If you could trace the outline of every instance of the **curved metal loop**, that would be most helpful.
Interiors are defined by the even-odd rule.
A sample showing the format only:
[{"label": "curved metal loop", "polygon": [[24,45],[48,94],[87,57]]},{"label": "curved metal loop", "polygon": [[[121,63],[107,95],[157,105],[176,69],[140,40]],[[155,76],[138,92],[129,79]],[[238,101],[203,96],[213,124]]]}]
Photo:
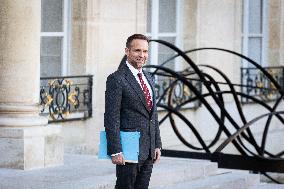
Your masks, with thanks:
[{"label": "curved metal loop", "polygon": [[[260,120],[261,119],[268,116],[279,114],[284,114],[284,111],[275,111],[277,112],[272,112],[260,115],[253,119],[243,126],[238,130],[231,136],[224,141],[215,151],[215,153],[221,152],[225,147],[239,136],[253,124]],[[262,157],[264,156],[260,156],[258,157]]]}]

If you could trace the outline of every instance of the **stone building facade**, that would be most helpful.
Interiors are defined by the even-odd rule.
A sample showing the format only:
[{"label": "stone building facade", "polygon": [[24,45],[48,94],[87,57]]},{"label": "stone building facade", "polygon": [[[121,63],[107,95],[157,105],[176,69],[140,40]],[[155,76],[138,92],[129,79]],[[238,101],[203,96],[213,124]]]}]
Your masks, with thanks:
[{"label": "stone building facade", "polygon": [[[250,57],[258,62],[263,66],[284,66],[284,3],[280,0],[257,1],[239,0],[144,0],[40,0],[27,1],[3,0],[0,3],[0,43],[1,47],[0,56],[0,77],[1,81],[0,94],[0,152],[5,155],[0,160],[0,167],[7,167],[27,169],[62,164],[63,160],[63,151],[70,153],[81,153],[96,154],[98,150],[99,131],[103,130],[104,98],[106,76],[116,70],[124,54],[125,42],[127,37],[134,33],[143,33],[154,39],[161,39],[169,41],[183,50],[205,47],[215,47],[227,49],[238,52]],[[55,123],[48,124],[47,118],[40,116],[39,104],[40,76],[89,75],[93,75],[92,112],[92,117],[86,120]],[[224,53],[206,51],[193,54],[191,58],[198,64],[206,64],[213,65],[221,70],[231,78],[232,82],[239,83],[241,79],[240,68],[249,66],[236,57]],[[184,111],[193,121],[200,126],[209,141],[211,136],[210,123],[204,121],[205,111],[203,107],[196,109],[189,109]],[[161,128],[164,147],[179,149],[181,145],[169,126]],[[173,53],[154,43],[151,47],[151,64],[158,64]],[[253,116],[263,113],[252,105],[247,105],[246,111]],[[277,131],[273,137],[282,138],[279,134],[284,131],[276,122],[273,131]],[[185,68],[183,61],[178,61],[171,67],[177,70]],[[229,97],[226,102],[229,107],[234,105]]]}]

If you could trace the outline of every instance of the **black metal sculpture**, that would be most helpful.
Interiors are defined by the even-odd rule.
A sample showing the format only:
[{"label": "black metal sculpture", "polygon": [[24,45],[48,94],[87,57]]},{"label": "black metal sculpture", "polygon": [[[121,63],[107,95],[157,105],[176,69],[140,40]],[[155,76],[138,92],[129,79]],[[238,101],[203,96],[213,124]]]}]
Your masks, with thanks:
[{"label": "black metal sculpture", "polygon": [[[282,127],[284,122],[282,115],[284,111],[276,111],[282,101],[284,93],[284,88],[280,85],[284,83],[279,82],[264,68],[249,58],[230,50],[218,48],[203,48],[195,49],[183,52],[175,46],[165,41],[159,40],[151,40],[167,47],[174,51],[176,55],[167,60],[162,65],[147,65],[146,68],[150,70],[155,77],[164,77],[170,80],[164,88],[162,94],[159,90],[157,103],[158,107],[166,112],[160,120],[160,126],[168,118],[176,135],[183,144],[190,148],[190,151],[167,150],[163,149],[162,156],[208,159],[218,163],[218,167],[249,170],[263,173],[269,177],[265,172],[277,172],[284,173],[284,150],[274,154],[266,148],[267,138],[272,118],[278,119]],[[207,50],[219,51],[235,55],[245,60],[255,67],[270,83],[273,89],[257,85],[234,84],[230,80],[223,72],[215,67],[208,65],[197,65],[186,55],[193,52]],[[216,122],[218,127],[215,135],[212,141],[208,145],[198,130],[186,116],[181,109],[194,102],[197,102],[193,108],[198,108],[201,104],[207,109]],[[267,113],[248,120],[243,110],[241,99],[245,99],[257,104],[267,110]],[[277,93],[276,98],[269,104],[253,95],[249,95],[242,90],[236,90],[236,87],[265,90],[273,90],[273,94]],[[178,129],[179,127],[176,123],[175,118],[182,120],[189,128],[196,138],[199,144],[198,146],[189,142]],[[166,66],[169,62],[178,57],[182,57],[185,62],[188,63],[188,68],[182,72],[177,72],[171,69]],[[241,121],[236,121],[230,111],[226,109],[226,104],[224,100],[224,95],[232,95],[236,109]],[[254,124],[263,119],[266,119],[260,144],[259,145],[251,129]],[[186,94],[182,93],[184,97],[177,99],[175,93],[178,85],[180,90],[186,88],[191,92],[190,98],[186,98]],[[209,69],[217,74],[225,81],[217,81],[209,74],[201,70],[201,68]],[[233,145],[239,154],[230,154],[222,152],[228,145]],[[218,107],[218,111],[209,103],[208,98],[214,102],[213,105]],[[229,87],[229,90],[222,90],[221,84]],[[220,142],[221,135],[226,136],[226,139]],[[228,129],[227,124],[230,124],[235,129]],[[202,85],[207,92],[202,92]]]}]

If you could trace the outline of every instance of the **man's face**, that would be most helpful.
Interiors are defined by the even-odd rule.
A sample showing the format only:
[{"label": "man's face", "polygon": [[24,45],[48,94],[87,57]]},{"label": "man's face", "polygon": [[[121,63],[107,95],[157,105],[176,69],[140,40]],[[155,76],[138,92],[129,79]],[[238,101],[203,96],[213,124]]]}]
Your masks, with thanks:
[{"label": "man's face", "polygon": [[145,64],[148,57],[148,42],[145,40],[139,39],[135,39],[131,42],[130,47],[125,49],[125,54],[127,55],[127,59],[130,64],[135,68],[137,69],[141,69],[144,64]]}]

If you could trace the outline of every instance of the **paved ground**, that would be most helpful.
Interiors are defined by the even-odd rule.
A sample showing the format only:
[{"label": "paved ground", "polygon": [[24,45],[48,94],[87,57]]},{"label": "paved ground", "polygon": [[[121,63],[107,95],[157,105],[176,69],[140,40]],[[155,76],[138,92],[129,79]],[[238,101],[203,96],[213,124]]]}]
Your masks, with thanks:
[{"label": "paved ground", "polygon": [[[0,189],[113,189],[115,182],[115,166],[108,160],[98,160],[97,156],[89,155],[83,155],[65,154],[64,159],[64,165],[42,169],[29,170],[5,169],[0,169]],[[181,181],[183,179],[198,177],[202,177],[206,174],[216,170],[216,164],[206,161],[162,157],[160,162],[154,166],[152,186],[160,185],[160,183],[169,183]],[[159,179],[162,174],[164,180]]]},{"label": "paved ground", "polygon": [[115,179],[115,168],[110,161],[98,160],[96,156],[86,155],[73,155],[67,154],[64,158],[64,165],[60,166],[42,169],[24,171],[22,170],[4,169],[0,169],[0,189],[49,189],[56,188],[60,189],[71,188],[88,188],[96,183],[96,185],[104,185]]},{"label": "paved ground", "polygon": [[[26,171],[13,169],[0,169],[0,189],[113,189],[115,182],[115,166],[108,160],[98,160],[96,156],[88,155],[83,155],[65,154],[64,161],[64,165],[60,166]],[[222,179],[234,185],[233,189],[238,184],[246,184],[249,177],[253,183],[259,183],[259,178],[250,176],[245,173],[235,174],[231,174],[230,170],[217,169],[217,164],[207,161],[187,159],[171,158],[162,157],[160,163],[154,166],[150,188],[153,189],[163,188],[172,189],[188,189],[188,187],[194,188],[211,189],[213,183],[217,183],[220,187],[214,187],[223,189],[224,187],[219,184]],[[284,189],[284,185],[280,186],[276,185],[267,185],[255,189]],[[207,188],[202,186],[206,184],[206,180],[209,183]],[[227,179],[231,177],[231,181]],[[245,187],[238,187],[242,189]]]}]

